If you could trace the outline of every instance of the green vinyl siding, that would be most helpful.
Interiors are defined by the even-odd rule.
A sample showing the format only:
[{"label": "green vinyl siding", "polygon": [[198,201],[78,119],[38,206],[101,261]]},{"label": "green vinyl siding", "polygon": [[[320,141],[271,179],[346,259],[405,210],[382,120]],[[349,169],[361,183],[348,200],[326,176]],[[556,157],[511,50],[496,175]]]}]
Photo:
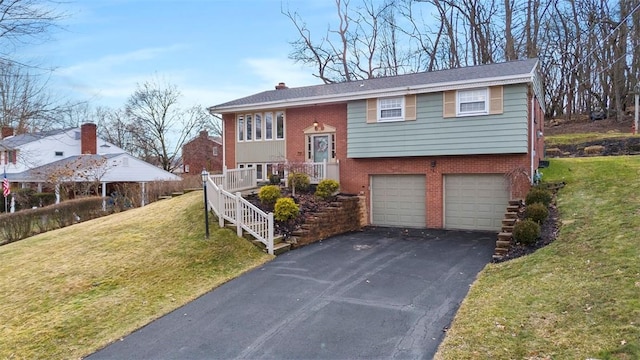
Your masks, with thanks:
[{"label": "green vinyl siding", "polygon": [[236,155],[236,162],[265,163],[283,161],[285,158],[285,140],[271,140],[269,141],[256,141],[236,142],[236,147],[235,151]]},{"label": "green vinyl siding", "polygon": [[489,115],[443,118],[443,93],[422,94],[417,96],[417,120],[382,123],[366,123],[366,101],[356,101],[348,103],[347,124],[347,157],[353,158],[424,156],[526,153],[528,148],[527,133],[527,84],[505,86],[503,93],[503,114]]}]

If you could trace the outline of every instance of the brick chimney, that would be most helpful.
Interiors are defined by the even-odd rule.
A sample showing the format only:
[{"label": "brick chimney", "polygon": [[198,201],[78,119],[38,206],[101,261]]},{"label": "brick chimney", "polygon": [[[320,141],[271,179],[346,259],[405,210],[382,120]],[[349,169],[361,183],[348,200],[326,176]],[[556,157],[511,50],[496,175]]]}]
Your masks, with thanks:
[{"label": "brick chimney", "polygon": [[203,138],[208,138],[208,131],[206,130],[202,130],[201,132],[200,130],[199,136]]},{"label": "brick chimney", "polygon": [[280,82],[279,84],[275,86],[276,91],[277,90],[288,89],[288,88],[285,84],[284,82]]},{"label": "brick chimney", "polygon": [[86,123],[81,126],[81,154],[97,154],[97,133],[96,128],[97,128],[96,124],[90,123]]},{"label": "brick chimney", "polygon": [[8,126],[2,126],[0,139],[3,139],[7,137],[15,135],[14,134],[14,130],[12,127]]}]

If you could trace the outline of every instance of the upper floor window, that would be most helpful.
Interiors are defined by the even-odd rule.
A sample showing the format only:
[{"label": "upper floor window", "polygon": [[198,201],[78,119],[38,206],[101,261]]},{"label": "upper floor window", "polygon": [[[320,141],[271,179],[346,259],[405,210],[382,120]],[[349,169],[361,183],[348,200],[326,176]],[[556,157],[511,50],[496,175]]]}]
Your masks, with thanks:
[{"label": "upper floor window", "polygon": [[393,98],[382,98],[378,99],[378,121],[382,122],[387,121],[396,121],[404,119],[404,97],[395,97]]},{"label": "upper floor window", "polygon": [[284,111],[275,112],[275,120],[273,112],[259,113],[238,115],[236,120],[237,130],[237,141],[244,141],[281,140],[285,138],[285,115]]},{"label": "upper floor window", "polygon": [[262,114],[255,113],[257,114],[254,115],[255,129],[255,140],[261,140],[262,138]]},{"label": "upper floor window", "polygon": [[244,118],[241,116],[240,115],[237,119],[237,125],[238,141],[244,141]]},{"label": "upper floor window", "polygon": [[285,130],[284,129],[284,112],[276,112],[276,139],[284,139]]},{"label": "upper floor window", "polygon": [[218,156],[218,151],[219,153],[218,147],[214,146],[213,149],[212,155],[214,156]]},{"label": "upper floor window", "polygon": [[17,162],[17,150],[7,150],[9,151],[5,152],[4,163],[6,164],[10,163],[12,164],[16,164]]},{"label": "upper floor window", "polygon": [[488,114],[488,97],[487,88],[482,89],[462,90],[457,92],[457,115],[469,115]]},{"label": "upper floor window", "polygon": [[246,139],[247,141],[252,140],[253,127],[252,116],[253,115],[247,115],[245,116],[246,126]]},{"label": "upper floor window", "polygon": [[272,140],[273,138],[273,113],[269,112],[268,112],[264,114],[265,118],[265,140]]}]

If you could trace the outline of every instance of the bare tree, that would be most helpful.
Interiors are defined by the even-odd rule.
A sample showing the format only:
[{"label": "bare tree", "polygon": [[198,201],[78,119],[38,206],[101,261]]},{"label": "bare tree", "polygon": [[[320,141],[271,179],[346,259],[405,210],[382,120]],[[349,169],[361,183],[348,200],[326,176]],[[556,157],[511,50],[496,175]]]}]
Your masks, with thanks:
[{"label": "bare tree", "polygon": [[9,58],[9,51],[20,45],[46,40],[49,29],[65,16],[58,10],[56,1],[48,0],[0,0],[0,50],[0,57],[6,62]]},{"label": "bare tree", "polygon": [[176,86],[157,79],[138,85],[136,90],[129,98],[125,107],[125,112],[130,124],[136,124],[130,128],[138,155],[148,162],[155,163],[167,171],[172,171],[178,166],[176,160],[182,146],[190,138],[209,120],[209,114],[201,107],[197,106],[184,110],[179,107],[180,93]]}]

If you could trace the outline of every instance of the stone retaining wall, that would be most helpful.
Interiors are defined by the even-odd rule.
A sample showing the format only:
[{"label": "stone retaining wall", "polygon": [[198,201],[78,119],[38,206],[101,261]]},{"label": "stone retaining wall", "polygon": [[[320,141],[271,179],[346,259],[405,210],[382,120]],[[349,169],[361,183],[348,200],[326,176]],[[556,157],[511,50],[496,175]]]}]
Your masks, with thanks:
[{"label": "stone retaining wall", "polygon": [[301,229],[295,231],[288,240],[294,248],[302,246],[325,239],[332,236],[361,229],[360,210],[360,202],[358,196],[349,196],[339,195],[329,206],[315,216],[310,218],[302,225]]}]

